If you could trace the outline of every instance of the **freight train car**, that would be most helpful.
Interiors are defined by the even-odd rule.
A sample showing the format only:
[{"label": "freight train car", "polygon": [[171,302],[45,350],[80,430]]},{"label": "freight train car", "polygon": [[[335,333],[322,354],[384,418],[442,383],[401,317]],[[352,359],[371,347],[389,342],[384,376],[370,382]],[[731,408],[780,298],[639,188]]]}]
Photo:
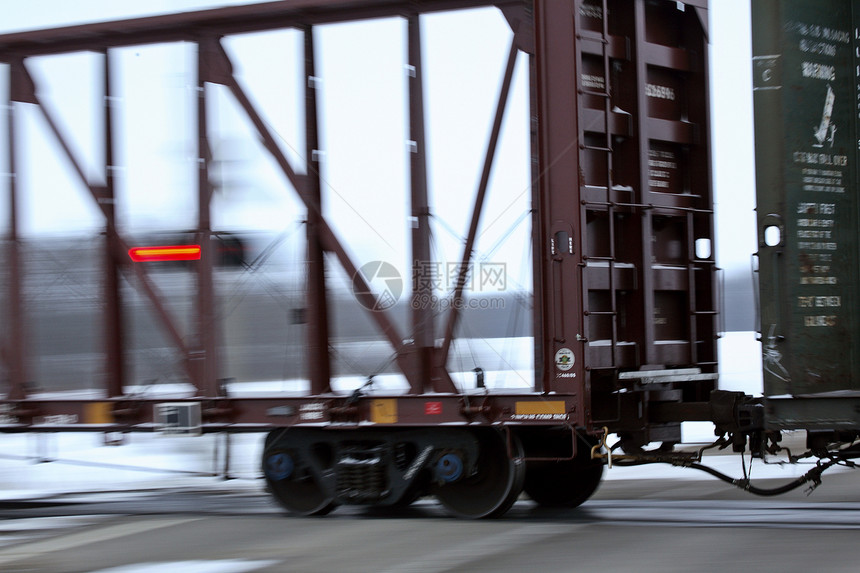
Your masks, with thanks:
[{"label": "freight train car", "polygon": [[769,2],[753,1],[754,43],[754,85],[756,121],[757,172],[762,342],[764,346],[764,380],[768,422],[774,428],[806,427],[812,430],[855,429],[860,425],[860,383],[854,369],[857,360],[858,248],[857,156],[858,150],[858,74],[860,35],[856,32],[860,8],[856,2]]},{"label": "freight train car", "polygon": [[[27,322],[19,306],[20,261],[15,246],[15,221],[7,249],[10,272],[9,341],[4,357],[9,375],[2,430],[13,431],[197,429],[204,431],[267,431],[261,462],[268,490],[288,511],[304,515],[323,514],[341,504],[401,506],[431,494],[454,514],[475,519],[502,515],[523,492],[545,507],[575,507],[597,489],[606,463],[633,464],[659,462],[703,469],[756,493],[777,493],[818,478],[828,466],[851,463],[860,426],[855,414],[838,423],[783,414],[782,404],[806,404],[769,392],[765,400],[717,389],[719,317],[709,130],[708,6],[706,0],[295,0],[202,12],[0,36],[0,58],[10,67],[10,126],[23,106],[39,107],[73,165],[78,163],[28,72],[28,58],[84,50],[105,53],[105,77],[111,77],[110,50],[129,45],[190,40],[198,45],[199,223],[196,243],[206,245],[211,234],[206,95],[213,85],[227,88],[307,210],[306,386],[296,395],[245,397],[228,394],[219,368],[211,258],[204,251],[196,271],[198,290],[192,336],[183,336],[162,306],[145,266],[129,264],[113,212],[112,159],[107,151],[104,181],[90,181],[82,168],[75,169],[106,219],[105,341],[105,395],[78,400],[30,395],[26,389],[21,334]],[[314,26],[369,18],[399,18],[405,31],[408,94],[410,239],[411,317],[405,330],[386,313],[391,292],[375,290],[325,216],[320,189]],[[440,318],[432,304],[431,204],[427,193],[422,16],[434,11],[496,6],[510,27],[510,46],[481,175],[447,313]],[[527,54],[531,109],[534,378],[529,389],[487,388],[479,368],[467,382],[449,358],[483,210],[493,199],[487,187],[519,53]],[[277,28],[299,29],[304,37],[306,164],[298,170],[235,77],[223,36]],[[183,360],[193,394],[165,400],[128,394],[122,361],[120,269],[125,269],[151,299]],[[328,282],[333,261],[351,278],[358,301],[390,346],[390,362],[402,374],[403,391],[381,389],[372,378],[345,393],[332,388]],[[680,449],[682,421],[713,421],[717,446],[762,457],[778,454],[780,429],[812,429],[809,453],[826,459],[805,475],[779,490],[763,491],[744,480],[732,480],[701,464],[703,449]],[[788,304],[783,291],[763,278],[763,308],[848,297],[812,287],[799,289]],[[786,321],[767,318],[766,365],[788,373]],[[786,218],[775,208],[762,219],[763,238],[776,225],[792,242],[763,243],[761,270],[768,274],[770,253],[783,258],[786,246],[807,252],[779,222]],[[802,197],[787,204],[815,203],[802,229],[824,229],[824,201]],[[820,145],[841,144],[829,111],[814,134]],[[112,149],[110,104],[105,108],[105,149]],[[822,43],[843,47],[837,24]],[[822,275],[790,266],[786,275]],[[803,313],[816,322],[834,313]],[[111,102],[111,81],[105,80],[106,101]],[[378,265],[372,276],[385,278],[385,269]]]}]

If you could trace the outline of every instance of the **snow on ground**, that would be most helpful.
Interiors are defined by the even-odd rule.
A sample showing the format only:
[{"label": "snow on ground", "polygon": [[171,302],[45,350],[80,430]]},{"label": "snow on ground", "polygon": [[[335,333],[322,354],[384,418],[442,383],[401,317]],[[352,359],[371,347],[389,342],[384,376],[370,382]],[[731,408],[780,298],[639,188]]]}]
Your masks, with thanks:
[{"label": "snow on ground", "polygon": [[240,478],[228,481],[223,479],[225,435],[174,436],[146,433],[124,434],[122,445],[105,445],[105,433],[59,433],[54,434],[11,434],[0,436],[0,499],[24,499],[71,492],[92,492],[175,487],[210,487],[261,488],[259,462],[264,434],[235,434],[230,436],[230,477]]}]

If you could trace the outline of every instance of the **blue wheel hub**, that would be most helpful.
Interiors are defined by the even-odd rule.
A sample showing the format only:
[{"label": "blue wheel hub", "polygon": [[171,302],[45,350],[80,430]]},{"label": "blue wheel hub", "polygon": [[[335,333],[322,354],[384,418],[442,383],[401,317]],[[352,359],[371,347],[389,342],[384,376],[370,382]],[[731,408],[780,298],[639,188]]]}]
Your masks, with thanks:
[{"label": "blue wheel hub", "polygon": [[452,483],[462,478],[464,466],[461,457],[453,453],[447,453],[438,460],[435,466],[435,473],[437,480],[446,483]]},{"label": "blue wheel hub", "polygon": [[287,479],[291,476],[295,467],[294,461],[288,453],[282,452],[278,452],[267,457],[264,470],[267,477],[274,481],[279,481]]}]

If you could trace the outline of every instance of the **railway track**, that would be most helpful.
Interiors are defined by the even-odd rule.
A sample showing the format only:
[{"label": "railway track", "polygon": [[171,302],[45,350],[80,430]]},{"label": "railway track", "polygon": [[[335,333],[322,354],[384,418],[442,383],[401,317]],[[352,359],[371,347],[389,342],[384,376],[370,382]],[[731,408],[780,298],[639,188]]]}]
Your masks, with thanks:
[{"label": "railway track", "polygon": [[[575,510],[556,511],[537,508],[532,502],[524,498],[516,502],[504,521],[527,520],[534,523],[585,524],[623,526],[669,527],[743,527],[785,529],[860,529],[860,497],[845,501],[805,499],[762,500],[758,498],[723,499],[734,491],[715,484],[716,499],[690,499],[684,494],[664,499],[640,498],[647,491],[634,482],[624,482],[627,497],[607,499],[594,498]],[[43,499],[0,501],[0,524],[8,525],[16,520],[44,519],[52,528],[66,520],[73,527],[75,518],[106,515],[138,517],[147,516],[270,516],[284,513],[262,489],[244,487],[232,490],[226,485],[217,489],[172,488],[151,490],[112,491],[62,494]],[[371,518],[433,520],[450,517],[434,499],[423,499],[406,508],[379,509],[350,506],[341,507],[324,519],[338,522]]]}]

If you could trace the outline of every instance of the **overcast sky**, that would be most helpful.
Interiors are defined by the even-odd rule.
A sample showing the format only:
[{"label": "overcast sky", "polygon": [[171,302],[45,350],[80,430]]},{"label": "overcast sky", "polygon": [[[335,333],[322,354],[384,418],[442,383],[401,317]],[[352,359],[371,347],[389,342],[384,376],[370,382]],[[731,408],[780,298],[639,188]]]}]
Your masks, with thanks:
[{"label": "overcast sky", "polygon": [[[363,26],[330,26],[318,31],[324,172],[327,182],[327,212],[343,236],[349,227],[354,238],[350,245],[362,260],[382,259],[405,263],[409,240],[403,196],[407,181],[404,23],[393,19],[375,26],[371,35]],[[439,257],[455,260],[467,223],[506,54],[509,32],[502,18],[484,11],[448,18],[443,16],[425,19],[428,143],[430,191],[437,202],[434,231]],[[194,111],[190,77],[194,55],[188,46],[118,49],[118,84],[122,90],[120,179],[121,219],[129,228],[189,228],[194,226]],[[711,62],[713,170],[718,213],[717,254],[720,265],[731,270],[747,270],[755,242],[749,15],[749,0],[717,0],[711,7]],[[224,189],[216,200],[215,226],[234,230],[251,226],[277,231],[302,218],[302,210],[265,153],[254,145],[249,127],[221,87],[210,90],[217,152],[226,161],[218,170]],[[478,252],[513,265],[528,259],[528,221],[521,218],[528,209],[527,104],[521,56],[506,122]],[[228,41],[228,49],[253,97],[257,100],[291,160],[298,165],[304,156],[300,69],[301,39],[294,31]],[[56,174],[67,169],[55,145],[42,133],[41,118],[29,111],[24,146],[33,156],[54,155],[20,175],[28,189],[24,229],[28,234],[61,229],[84,231],[101,226],[101,219],[77,183],[58,183]],[[100,173],[98,96],[101,86],[98,56],[71,56],[34,62],[33,70],[92,174]],[[5,0],[0,33],[247,2],[236,0],[151,0],[145,3],[127,0],[33,0],[17,3]],[[471,33],[480,21],[482,37]],[[45,204],[61,205],[59,210],[44,209]],[[59,193],[76,199],[56,201]],[[373,107],[356,102],[376,101]]]}]

